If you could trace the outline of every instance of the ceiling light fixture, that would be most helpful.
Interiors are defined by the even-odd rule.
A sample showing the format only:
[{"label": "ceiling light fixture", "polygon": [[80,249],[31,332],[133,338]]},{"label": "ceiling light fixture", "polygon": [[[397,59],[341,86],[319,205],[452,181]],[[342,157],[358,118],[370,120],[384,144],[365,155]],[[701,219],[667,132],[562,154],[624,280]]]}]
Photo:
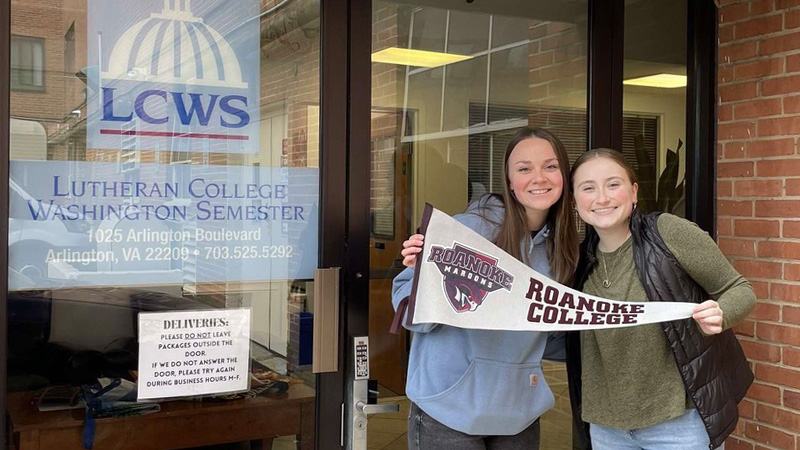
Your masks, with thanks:
[{"label": "ceiling light fixture", "polygon": [[623,81],[623,84],[628,85],[662,88],[674,88],[685,87],[687,84],[687,79],[686,75],[681,75],[661,73],[659,74],[629,79]]},{"label": "ceiling light fixture", "polygon": [[372,54],[372,62],[394,64],[421,67],[435,67],[458,62],[472,58],[470,56],[428,51],[390,47]]}]

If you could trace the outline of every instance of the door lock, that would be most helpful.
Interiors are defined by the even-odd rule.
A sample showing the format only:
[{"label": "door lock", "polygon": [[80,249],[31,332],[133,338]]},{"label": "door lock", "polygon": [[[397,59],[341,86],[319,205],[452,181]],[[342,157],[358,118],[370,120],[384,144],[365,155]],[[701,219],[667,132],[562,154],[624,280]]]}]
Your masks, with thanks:
[{"label": "door lock", "polygon": [[345,449],[350,450],[367,450],[367,431],[368,415],[386,413],[399,412],[399,404],[374,404],[370,402],[369,375],[369,360],[368,337],[353,337],[353,361],[349,364],[347,405],[345,407],[347,415],[345,421],[347,428],[347,439]]}]

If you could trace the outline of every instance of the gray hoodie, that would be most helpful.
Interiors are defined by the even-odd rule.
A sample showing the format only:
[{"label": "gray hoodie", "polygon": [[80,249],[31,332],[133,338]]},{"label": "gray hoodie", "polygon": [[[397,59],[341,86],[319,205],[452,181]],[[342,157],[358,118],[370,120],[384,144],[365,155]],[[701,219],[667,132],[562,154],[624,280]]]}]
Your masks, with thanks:
[{"label": "gray hoodie", "polygon": [[[541,361],[546,352],[547,359],[565,360],[563,334],[513,331],[472,330],[437,324],[419,324],[407,328],[415,333],[412,341],[406,387],[407,396],[431,417],[451,428],[471,435],[514,435],[527,428],[542,414],[554,405],[554,397],[542,374]],[[465,213],[454,216],[456,220],[490,240],[495,237],[497,226],[503,219],[503,207],[498,199],[486,196],[469,206]],[[522,248],[522,253],[528,255],[533,269],[549,277],[549,271],[546,240],[550,231],[545,227],[536,234],[528,248]],[[402,299],[410,295],[414,271],[409,267],[394,278],[392,299],[395,310]]]}]

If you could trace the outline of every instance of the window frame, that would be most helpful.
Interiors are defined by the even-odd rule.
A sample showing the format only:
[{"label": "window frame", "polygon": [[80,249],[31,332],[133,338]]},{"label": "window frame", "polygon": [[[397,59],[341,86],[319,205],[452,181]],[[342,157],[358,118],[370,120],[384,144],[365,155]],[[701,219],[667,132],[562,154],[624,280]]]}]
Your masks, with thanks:
[{"label": "window frame", "polygon": [[18,72],[22,71],[30,71],[35,78],[37,70],[35,67],[28,68],[18,67],[14,67],[13,63],[9,61],[10,69],[9,82],[11,91],[16,92],[46,92],[46,39],[32,36],[18,35],[11,35],[10,45],[13,50],[14,45],[18,43],[25,43],[31,45],[30,49],[36,48],[37,44],[41,49],[41,68],[37,69],[41,72],[41,85],[29,84],[20,84]]}]

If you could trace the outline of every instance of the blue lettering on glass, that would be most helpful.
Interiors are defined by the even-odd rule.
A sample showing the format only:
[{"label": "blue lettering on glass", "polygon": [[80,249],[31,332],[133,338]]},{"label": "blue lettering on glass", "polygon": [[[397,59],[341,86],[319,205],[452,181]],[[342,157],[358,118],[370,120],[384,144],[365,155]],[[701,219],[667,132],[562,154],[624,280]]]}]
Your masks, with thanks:
[{"label": "blue lettering on glass", "polygon": [[158,96],[164,99],[166,103],[167,97],[167,93],[162,90],[146,90],[137,96],[134,106],[134,109],[138,117],[142,119],[145,122],[153,124],[162,124],[168,122],[168,117],[154,118],[145,111],[144,106],[147,99],[152,96]]},{"label": "blue lettering on glass", "polygon": [[127,116],[115,116],[113,110],[114,95],[113,93],[115,89],[113,88],[107,88],[102,88],[103,96],[103,113],[102,120],[105,121],[126,122],[132,120],[133,112]]},{"label": "blue lettering on glass", "polygon": [[226,121],[224,117],[220,117],[220,125],[224,127],[233,128],[242,128],[250,123],[250,115],[244,110],[230,105],[230,102],[236,100],[240,101],[247,107],[247,97],[239,95],[230,95],[222,98],[220,104],[220,108],[225,112],[239,118],[239,123],[231,123]]},{"label": "blue lettering on glass", "polygon": [[210,99],[207,111],[203,109],[202,98],[203,94],[194,93],[190,93],[191,104],[188,113],[182,97],[182,93],[178,92],[171,92],[177,109],[178,114],[183,125],[190,125],[195,113],[201,126],[207,126],[217,100],[219,94],[210,94]]},{"label": "blue lettering on glass", "polygon": [[151,97],[161,97],[168,105],[170,94],[173,100],[178,117],[183,125],[191,125],[195,118],[200,126],[207,126],[215,110],[219,98],[219,108],[224,112],[239,120],[235,122],[230,122],[220,115],[220,126],[227,128],[242,128],[250,124],[251,117],[247,111],[232,104],[232,102],[240,102],[246,107],[248,103],[246,96],[234,95],[221,96],[217,94],[208,94],[207,107],[203,101],[204,94],[194,93],[189,93],[190,105],[187,110],[183,92],[168,92],[163,90],[151,89],[142,92],[136,97],[132,114],[125,116],[117,116],[114,112],[115,103],[114,94],[114,88],[103,88],[103,114],[102,121],[121,122],[127,122],[133,120],[134,114],[144,122],[151,124],[163,124],[169,122],[169,116],[153,117],[145,108],[147,100]]}]

